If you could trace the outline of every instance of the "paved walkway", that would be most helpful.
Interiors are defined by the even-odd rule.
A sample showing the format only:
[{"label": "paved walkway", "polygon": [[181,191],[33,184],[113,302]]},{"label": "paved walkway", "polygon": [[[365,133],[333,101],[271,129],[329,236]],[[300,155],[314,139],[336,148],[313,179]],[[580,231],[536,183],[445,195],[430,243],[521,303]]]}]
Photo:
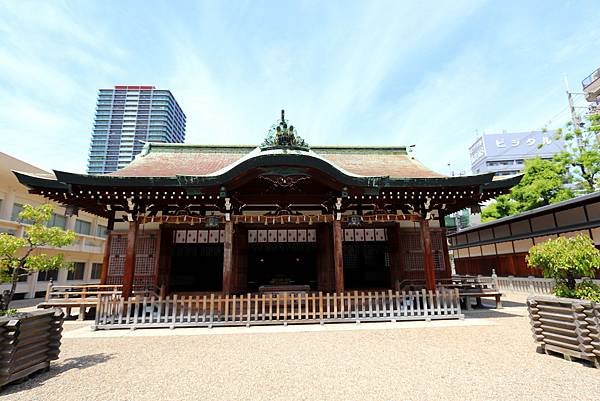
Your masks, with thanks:
[{"label": "paved walkway", "polygon": [[86,323],[66,322],[61,358],[48,373],[43,373],[24,383],[7,387],[1,394],[3,400],[269,400],[488,400],[508,399],[519,400],[597,400],[600,393],[600,371],[576,362],[568,362],[556,357],[536,354],[522,295],[511,295],[502,310],[480,310],[469,313],[465,321],[382,324],[376,323],[255,328],[192,329],[91,332]]}]

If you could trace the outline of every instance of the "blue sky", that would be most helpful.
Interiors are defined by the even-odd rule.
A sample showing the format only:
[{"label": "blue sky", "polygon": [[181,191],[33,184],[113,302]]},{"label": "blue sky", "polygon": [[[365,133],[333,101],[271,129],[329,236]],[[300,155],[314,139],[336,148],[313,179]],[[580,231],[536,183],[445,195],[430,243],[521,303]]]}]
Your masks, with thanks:
[{"label": "blue sky", "polygon": [[478,133],[487,130],[524,131],[561,125],[569,118],[563,78],[566,74],[573,90],[581,90],[580,81],[600,65],[600,29],[598,1],[438,1],[434,2],[394,1],[230,1],[226,2],[142,1],[0,1],[0,150],[44,168],[81,172],[85,170],[98,88],[119,84],[150,85],[171,89],[187,116],[187,143],[259,144],[282,109],[309,144],[414,145],[416,157],[440,172],[448,173],[448,162],[457,170],[468,170],[468,147]]}]

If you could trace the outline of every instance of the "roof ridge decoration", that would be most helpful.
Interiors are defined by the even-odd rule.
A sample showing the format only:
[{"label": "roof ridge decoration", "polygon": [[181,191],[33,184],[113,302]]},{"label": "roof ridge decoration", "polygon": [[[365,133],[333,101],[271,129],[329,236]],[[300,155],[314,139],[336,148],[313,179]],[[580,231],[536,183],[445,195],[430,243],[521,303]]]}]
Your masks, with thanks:
[{"label": "roof ridge decoration", "polygon": [[260,150],[267,150],[279,148],[287,149],[302,150],[308,151],[310,148],[308,144],[298,135],[296,130],[293,125],[288,125],[288,122],[285,118],[285,111],[281,109],[281,120],[277,123],[273,124],[269,130],[266,138],[260,146]]}]

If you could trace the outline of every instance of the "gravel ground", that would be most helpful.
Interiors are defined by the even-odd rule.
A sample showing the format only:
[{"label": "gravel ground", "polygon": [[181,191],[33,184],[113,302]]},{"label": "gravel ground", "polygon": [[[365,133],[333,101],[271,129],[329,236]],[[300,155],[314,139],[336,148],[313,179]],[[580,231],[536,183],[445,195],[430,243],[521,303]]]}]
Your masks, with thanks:
[{"label": "gravel ground", "polygon": [[[361,330],[325,331],[305,331],[288,327],[285,332],[253,332],[251,327],[246,334],[221,334],[186,336],[169,334],[177,331],[162,330],[160,336],[85,338],[64,338],[60,358],[48,373],[42,373],[21,384],[8,386],[0,395],[3,400],[256,400],[487,400],[507,399],[522,400],[598,400],[600,392],[600,371],[576,362],[568,362],[558,357],[536,354],[522,297],[512,295],[502,311],[488,310],[471,312],[464,323],[455,322],[444,327],[406,328],[368,328],[369,323],[360,325]],[[473,319],[480,319],[483,325],[466,325]],[[69,329],[83,327],[73,323]]]}]

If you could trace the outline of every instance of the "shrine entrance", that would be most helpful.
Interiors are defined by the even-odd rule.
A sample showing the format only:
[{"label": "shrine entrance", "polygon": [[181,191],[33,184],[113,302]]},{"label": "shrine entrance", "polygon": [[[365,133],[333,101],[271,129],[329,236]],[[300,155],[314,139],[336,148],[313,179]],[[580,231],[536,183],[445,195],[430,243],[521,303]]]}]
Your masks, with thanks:
[{"label": "shrine entrance", "polygon": [[344,229],[343,255],[344,277],[344,285],[346,289],[385,289],[392,288],[391,282],[391,262],[390,251],[387,232],[387,228],[358,228],[354,229]]},{"label": "shrine entrance", "polygon": [[295,230],[249,230],[248,235],[249,240],[247,257],[248,265],[248,291],[253,292],[269,291],[269,289],[294,288],[302,288],[306,290],[317,290],[317,245],[314,230]]},{"label": "shrine entrance", "polygon": [[221,291],[223,284],[223,268],[224,250],[220,230],[175,230],[174,241],[170,253],[171,260],[170,277],[170,292],[198,292]]},{"label": "shrine entrance", "polygon": [[344,270],[344,280],[345,288],[349,290],[354,289],[382,289],[392,288],[390,284],[390,258],[387,243],[371,242],[346,242],[343,246]]}]

